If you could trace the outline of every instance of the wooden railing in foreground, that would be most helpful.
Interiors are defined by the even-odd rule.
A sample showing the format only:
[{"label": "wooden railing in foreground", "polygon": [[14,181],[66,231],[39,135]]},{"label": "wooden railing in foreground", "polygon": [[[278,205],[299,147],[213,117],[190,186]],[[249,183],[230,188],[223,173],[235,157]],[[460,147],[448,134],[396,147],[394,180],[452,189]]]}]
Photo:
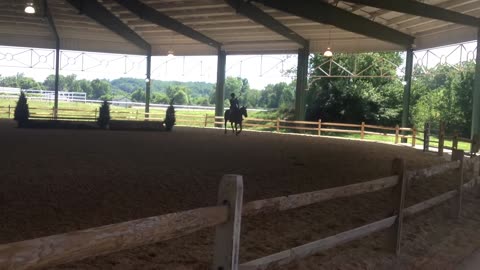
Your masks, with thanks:
[{"label": "wooden railing in foreground", "polygon": [[[376,232],[390,228],[389,236],[392,250],[399,255],[404,217],[408,217],[452,199],[456,198],[455,217],[460,217],[462,205],[463,190],[478,185],[480,168],[480,157],[463,161],[464,151],[454,150],[451,162],[415,171],[405,171],[405,161],[398,159],[393,160],[392,176],[345,186],[316,191],[249,202],[243,205],[243,184],[241,176],[227,175],[222,179],[219,189],[217,206],[202,208],[131,221],[13,243],[0,245],[0,269],[8,270],[13,269],[20,270],[51,266],[118,251],[183,236],[208,227],[216,226],[216,231],[214,247],[213,269],[234,270],[263,269],[288,263],[310,255],[369,235]],[[271,213],[293,209],[329,200],[384,190],[390,188],[394,189],[393,216],[331,236],[242,264],[238,264],[241,221],[242,216],[250,216],[267,212]],[[452,170],[456,170],[457,188],[453,190],[406,208],[404,204],[408,188],[421,179],[446,172]],[[473,178],[469,183],[463,184],[465,168],[472,169]]]},{"label": "wooden railing in foreground", "polygon": [[[342,133],[359,134],[362,141],[365,137],[365,135],[374,135],[395,137],[394,138],[395,145],[399,143],[401,139],[410,139],[413,147],[416,143],[416,129],[396,126],[394,127],[389,127],[365,124],[365,122],[358,124],[343,123],[323,122],[320,119],[318,122],[310,121],[293,121],[277,119],[275,120],[269,119],[245,118],[243,122],[244,127],[250,127],[273,130],[277,132],[284,130],[316,131],[316,135],[320,136],[324,133]],[[223,117],[217,116],[212,117],[215,121],[211,124],[222,126],[224,125]],[[205,128],[210,118],[209,116],[205,116]],[[404,135],[405,131],[411,133],[411,135]]]}]

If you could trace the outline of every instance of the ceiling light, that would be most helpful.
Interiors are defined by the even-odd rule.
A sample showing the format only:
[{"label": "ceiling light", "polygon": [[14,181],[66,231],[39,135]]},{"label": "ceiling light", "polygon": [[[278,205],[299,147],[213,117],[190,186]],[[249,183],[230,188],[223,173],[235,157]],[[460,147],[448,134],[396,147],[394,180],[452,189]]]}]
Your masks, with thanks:
[{"label": "ceiling light", "polygon": [[326,48],[328,49],[324,52],[323,56],[328,57],[332,57],[333,55],[333,54],[330,48]]},{"label": "ceiling light", "polygon": [[30,3],[27,3],[25,7],[24,12],[28,14],[33,14],[35,13],[35,9],[32,2],[28,2]]},{"label": "ceiling light", "polygon": [[173,50],[169,50],[167,56],[169,58],[173,58],[174,56],[174,51]]}]

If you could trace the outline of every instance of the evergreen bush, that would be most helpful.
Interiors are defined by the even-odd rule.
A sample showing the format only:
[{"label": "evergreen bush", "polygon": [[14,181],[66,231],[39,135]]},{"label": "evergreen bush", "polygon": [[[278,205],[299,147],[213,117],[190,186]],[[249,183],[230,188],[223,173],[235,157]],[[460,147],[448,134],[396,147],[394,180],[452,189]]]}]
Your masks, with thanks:
[{"label": "evergreen bush", "polygon": [[27,101],[27,99],[24,92],[22,91],[21,93],[15,109],[14,116],[14,120],[16,120],[18,124],[18,127],[23,127],[26,122],[28,122],[30,114],[29,113],[29,109]]},{"label": "evergreen bush", "polygon": [[100,108],[97,122],[100,127],[105,129],[106,128],[107,128],[109,123],[111,119],[110,114],[110,108],[108,103],[109,102],[105,100]]},{"label": "evergreen bush", "polygon": [[164,122],[165,122],[166,130],[170,132],[175,124],[176,120],[175,114],[175,110],[173,105],[174,99],[172,99],[169,106],[166,111],[166,116]]}]

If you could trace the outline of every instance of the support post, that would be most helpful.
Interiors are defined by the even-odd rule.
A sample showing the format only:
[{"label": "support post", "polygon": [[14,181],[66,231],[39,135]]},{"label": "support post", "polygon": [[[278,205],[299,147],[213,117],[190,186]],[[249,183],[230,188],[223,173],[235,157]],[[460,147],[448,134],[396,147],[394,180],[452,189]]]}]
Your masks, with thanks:
[{"label": "support post", "polygon": [[417,132],[415,127],[412,127],[412,147],[415,147],[416,145],[416,134]]},{"label": "support post", "polygon": [[145,117],[146,119],[149,118],[150,106],[151,86],[151,59],[152,55],[151,48],[150,48],[147,53],[147,61],[146,80],[146,90],[145,95],[146,93],[145,100]]},{"label": "support post", "polygon": [[241,175],[225,175],[221,180],[218,196],[218,205],[228,205],[229,210],[227,223],[217,225],[214,246],[214,255],[213,270],[238,270],[238,265],[240,238],[241,222],[243,199],[243,180]]},{"label": "support post", "polygon": [[[477,46],[476,58],[475,75],[474,85],[473,92],[473,104],[471,130],[471,138],[473,139],[474,135],[476,134],[480,134],[480,46]],[[477,43],[480,44],[480,26],[477,30]]]},{"label": "support post", "polygon": [[98,111],[97,110],[99,109],[95,108],[94,114],[94,118],[97,119],[97,115]]},{"label": "support post", "polygon": [[394,213],[397,217],[392,230],[393,249],[396,255],[400,255],[401,240],[403,221],[403,213],[407,188],[407,182],[405,178],[405,160],[397,158],[393,160],[392,169],[392,174],[398,175],[398,183],[394,190],[395,195],[394,204]]},{"label": "support post", "polygon": [[281,119],[277,118],[276,125],[276,131],[279,132],[280,132],[280,120]]},{"label": "support post", "polygon": [[454,149],[458,149],[458,133],[455,133],[454,137],[453,135],[452,148]]},{"label": "support post", "polygon": [[[224,94],[226,66],[226,52],[222,50],[218,50],[217,63],[217,77],[216,88],[215,111],[215,116],[222,117],[224,112],[224,98],[225,100]],[[214,125],[217,127],[222,127],[222,125],[218,124]]]},{"label": "support post", "polygon": [[[399,142],[399,127],[397,124],[395,127],[395,144],[398,144]],[[402,140],[403,142],[403,139]]]},{"label": "support post", "polygon": [[364,138],[365,132],[365,122],[362,122],[361,125],[361,131],[360,136],[361,134],[361,140],[365,139]]},{"label": "support post", "polygon": [[56,44],[55,63],[55,87],[54,92],[55,90],[54,99],[54,103],[53,118],[57,120],[58,108],[59,86],[59,78],[60,54],[60,43],[59,39],[56,39]]},{"label": "support post", "polygon": [[306,107],[305,100],[307,85],[309,54],[309,47],[307,46],[298,50],[298,55],[297,76],[295,98],[295,120],[300,121],[305,121],[305,113]]},{"label": "support post", "polygon": [[205,114],[205,120],[204,127],[207,127],[208,121],[208,114]]},{"label": "support post", "polygon": [[464,174],[464,151],[462,150],[458,150],[454,149],[453,151],[452,149],[452,158],[451,156],[452,161],[460,161],[460,163],[457,173],[458,171],[458,187],[457,185],[458,195],[456,205],[456,209],[455,216],[457,219],[461,217],[462,207],[463,192]]},{"label": "support post", "polygon": [[12,118],[11,117],[11,107],[12,106],[8,105],[8,119]]},{"label": "support post", "polygon": [[429,151],[429,147],[430,129],[430,123],[428,122],[426,122],[424,126],[424,141],[423,152],[427,152]]},{"label": "support post", "polygon": [[441,156],[443,155],[444,149],[445,132],[445,128],[444,123],[442,120],[440,123],[439,133],[438,146],[438,155]]},{"label": "support post", "polygon": [[[412,77],[413,67],[413,52],[414,52],[412,48],[408,48],[406,52],[406,60],[405,75],[405,79],[404,77],[405,83],[403,97],[403,102],[402,121],[401,126],[403,127],[407,127],[409,123],[410,98],[411,88]],[[406,144],[406,138],[402,138],[402,142]],[[405,136],[405,131],[401,133]]]},{"label": "support post", "polygon": [[318,136],[321,136],[321,132],[322,122],[320,118],[318,121]]}]

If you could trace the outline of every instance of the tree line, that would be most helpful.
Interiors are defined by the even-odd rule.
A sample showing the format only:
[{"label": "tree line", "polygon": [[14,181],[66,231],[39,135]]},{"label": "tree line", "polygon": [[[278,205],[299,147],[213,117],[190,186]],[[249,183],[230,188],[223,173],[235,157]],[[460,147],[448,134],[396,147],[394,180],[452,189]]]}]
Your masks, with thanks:
[{"label": "tree line", "polygon": [[[88,99],[99,99],[103,100],[122,99],[128,99],[135,102],[145,102],[146,98],[146,94],[145,90],[146,84],[143,79],[133,78],[121,78],[112,80],[100,79],[89,80],[83,79],[77,79],[76,75],[72,74],[67,76],[59,75],[59,91],[78,92],[82,92],[86,93]],[[294,85],[283,83],[268,85],[262,90],[251,89],[247,79],[236,77],[227,77],[225,84],[225,105],[229,105],[228,98],[231,93],[235,93],[241,99],[241,104],[253,108],[276,108],[284,106],[289,106],[293,102],[294,94]],[[151,84],[151,103],[167,104],[174,98],[175,104],[184,105],[192,105],[213,106],[215,103],[215,84],[204,82],[188,82],[166,81],[153,80]],[[38,82],[31,78],[20,73],[15,76],[0,77],[0,86],[7,87],[14,87],[24,89],[51,90],[55,89],[55,75],[48,76],[43,82]]]},{"label": "tree line", "polygon": [[[330,60],[319,54],[312,55],[310,61],[310,79],[306,95],[306,119],[312,121],[345,122],[358,123],[364,121],[371,124],[392,126],[401,123],[404,85],[397,69],[404,61],[400,53],[388,52],[389,53],[336,54],[334,61],[340,65],[332,65],[332,73],[337,74],[346,73],[341,67],[356,66],[358,70],[363,70],[364,77],[350,78],[336,78],[330,77],[313,80],[316,76],[323,75],[325,70],[317,68]],[[421,128],[426,121],[434,122],[445,121],[449,130],[456,131],[465,136],[469,136],[472,110],[472,98],[475,68],[474,61],[455,66],[440,65],[429,69],[416,68],[412,85],[409,116],[410,124]],[[240,104],[253,108],[278,109],[269,117],[293,118],[293,111],[295,95],[295,82],[271,84],[260,90],[251,88],[246,78],[228,77],[225,83],[225,107],[229,106],[228,98],[232,92],[239,96]],[[117,99],[124,98],[140,102],[145,102],[145,83],[144,79],[128,78],[121,78],[113,80],[98,79],[92,80],[79,79],[74,75],[60,76],[59,87],[61,91],[86,92],[88,99]],[[153,80],[151,86],[151,102],[167,104],[173,98],[176,104],[213,106],[215,102],[215,84],[203,82],[182,82]],[[42,83],[20,74],[16,76],[0,77],[0,86],[17,87],[24,89],[54,89],[54,76],[50,75]],[[379,74],[392,74],[392,77],[374,77]],[[383,63],[378,59],[384,59]]]}]

